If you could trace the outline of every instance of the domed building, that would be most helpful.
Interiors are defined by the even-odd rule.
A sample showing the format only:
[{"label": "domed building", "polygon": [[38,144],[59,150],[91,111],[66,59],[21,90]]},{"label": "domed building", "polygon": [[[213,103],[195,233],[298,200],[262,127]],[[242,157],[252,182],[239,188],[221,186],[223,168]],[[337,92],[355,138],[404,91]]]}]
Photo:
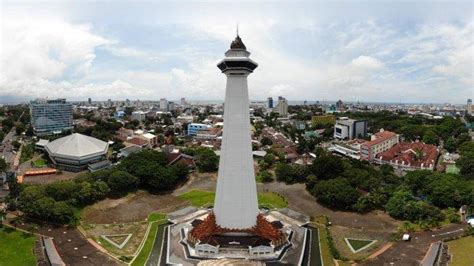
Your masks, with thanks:
[{"label": "domed building", "polygon": [[72,134],[48,143],[45,148],[50,158],[56,167],[69,171],[81,171],[87,169],[89,165],[102,161],[106,158],[109,144],[101,140],[88,136],[77,133]]}]

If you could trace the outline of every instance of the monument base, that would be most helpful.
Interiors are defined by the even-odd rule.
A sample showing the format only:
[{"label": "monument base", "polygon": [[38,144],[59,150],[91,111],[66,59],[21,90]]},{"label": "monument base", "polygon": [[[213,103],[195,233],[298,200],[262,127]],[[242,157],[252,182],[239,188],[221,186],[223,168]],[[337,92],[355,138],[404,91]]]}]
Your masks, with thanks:
[{"label": "monument base", "polygon": [[194,209],[188,208],[169,215],[171,224],[167,229],[165,238],[167,243],[166,251],[166,264],[197,264],[200,260],[221,259],[236,259],[286,263],[295,264],[301,260],[305,251],[307,230],[304,226],[309,220],[307,217],[287,209],[267,211],[262,211],[257,219],[257,224],[254,228],[241,230],[220,228],[215,223],[215,219],[212,209]]}]

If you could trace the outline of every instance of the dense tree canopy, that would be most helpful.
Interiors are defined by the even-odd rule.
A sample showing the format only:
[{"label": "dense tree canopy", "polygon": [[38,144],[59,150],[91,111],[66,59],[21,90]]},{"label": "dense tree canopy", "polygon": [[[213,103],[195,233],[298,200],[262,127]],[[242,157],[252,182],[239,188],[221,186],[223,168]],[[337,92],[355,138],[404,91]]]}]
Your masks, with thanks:
[{"label": "dense tree canopy", "polygon": [[356,203],[360,196],[358,192],[355,188],[351,186],[349,181],[344,178],[335,178],[337,179],[324,180],[318,183],[313,189],[312,194],[316,196],[319,202],[329,207],[344,210],[352,210],[352,206]]}]

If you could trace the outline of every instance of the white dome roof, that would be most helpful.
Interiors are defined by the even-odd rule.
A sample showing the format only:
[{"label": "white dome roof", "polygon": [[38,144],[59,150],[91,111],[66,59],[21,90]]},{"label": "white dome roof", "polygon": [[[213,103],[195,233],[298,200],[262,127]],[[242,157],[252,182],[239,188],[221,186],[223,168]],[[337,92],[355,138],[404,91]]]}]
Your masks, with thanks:
[{"label": "white dome roof", "polygon": [[93,155],[98,155],[106,153],[108,148],[108,143],[98,139],[88,136],[77,133],[75,133],[53,141],[47,144],[46,148],[50,155],[54,156],[67,157],[79,158],[86,157]]}]

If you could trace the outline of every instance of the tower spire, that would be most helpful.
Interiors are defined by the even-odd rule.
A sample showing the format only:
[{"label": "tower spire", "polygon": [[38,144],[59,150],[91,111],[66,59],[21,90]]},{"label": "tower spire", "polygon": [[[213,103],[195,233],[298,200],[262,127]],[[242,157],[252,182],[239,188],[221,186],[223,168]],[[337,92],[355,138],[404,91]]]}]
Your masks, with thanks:
[{"label": "tower spire", "polygon": [[238,29],[239,25],[237,22],[236,29],[236,37],[239,37],[239,34]]}]

